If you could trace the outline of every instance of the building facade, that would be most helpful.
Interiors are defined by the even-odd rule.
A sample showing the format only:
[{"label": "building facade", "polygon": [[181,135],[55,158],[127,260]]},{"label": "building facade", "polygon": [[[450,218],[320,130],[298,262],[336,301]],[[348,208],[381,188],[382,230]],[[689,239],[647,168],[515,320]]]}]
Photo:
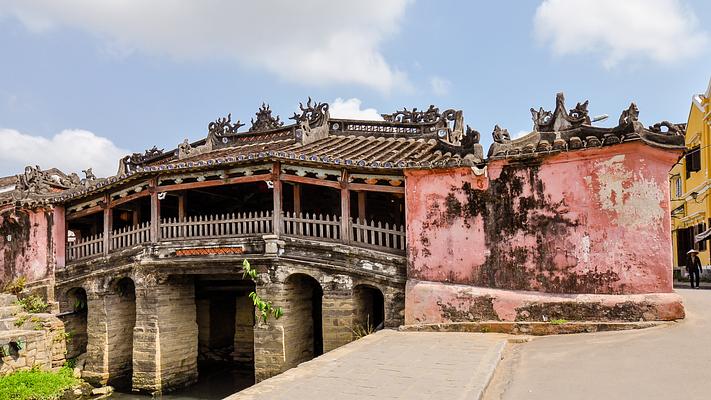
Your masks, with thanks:
[{"label": "building facade", "polygon": [[[68,350],[85,358],[84,378],[152,393],[192,384],[206,362],[228,362],[245,369],[255,381],[260,381],[355,339],[355,328],[479,321],[546,321],[550,319],[614,321],[671,320],[685,316],[680,297],[673,293],[669,264],[672,254],[668,172],[684,150],[683,127],[667,123],[644,127],[635,104],[623,111],[615,128],[593,127],[585,101],[568,110],[561,92],[552,111],[531,109],[534,131],[515,141],[498,125],[492,132],[494,142],[485,158],[479,132],[465,125],[461,110],[404,110],[382,116],[384,121],[360,121],[330,118],[327,104],[307,102],[286,125],[263,104],[248,130],[229,116],[209,123],[207,138],[191,143],[187,139],[170,152],[154,148],[122,158],[117,176],[99,179],[88,170],[84,179],[30,167],[0,199],[4,281],[23,273],[56,304],[67,324],[87,338]],[[285,309],[283,318],[258,321],[249,296],[251,290]],[[243,277],[241,265],[246,258],[258,272],[256,282]]]},{"label": "building facade", "polygon": [[685,263],[686,253],[693,248],[699,251],[699,255],[704,269],[708,270],[711,260],[711,247],[708,243],[708,238],[711,233],[711,200],[709,196],[711,187],[711,80],[704,94],[693,95],[685,135],[686,155],[675,164],[670,173],[670,187],[672,206],[672,233],[674,248],[674,266],[677,271],[678,276],[685,275]]}]

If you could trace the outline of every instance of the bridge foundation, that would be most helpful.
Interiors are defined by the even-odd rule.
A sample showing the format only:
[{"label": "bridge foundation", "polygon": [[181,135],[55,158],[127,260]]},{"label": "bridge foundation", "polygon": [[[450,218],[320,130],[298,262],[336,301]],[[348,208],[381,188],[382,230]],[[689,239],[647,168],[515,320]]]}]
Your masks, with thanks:
[{"label": "bridge foundation", "polygon": [[134,331],[133,366],[133,390],[153,393],[161,391],[166,388],[175,388],[188,385],[197,381],[198,374],[197,367],[198,327],[196,320],[196,311],[193,279],[186,278],[158,278],[148,275],[137,278],[136,294],[137,306],[136,325]]}]

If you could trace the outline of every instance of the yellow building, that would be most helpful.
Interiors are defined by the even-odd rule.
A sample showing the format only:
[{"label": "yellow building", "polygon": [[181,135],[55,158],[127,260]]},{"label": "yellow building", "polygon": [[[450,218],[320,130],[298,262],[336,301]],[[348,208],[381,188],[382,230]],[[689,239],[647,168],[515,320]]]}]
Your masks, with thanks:
[{"label": "yellow building", "polygon": [[674,266],[683,268],[687,251],[694,248],[700,251],[699,256],[703,266],[711,265],[711,247],[708,240],[711,236],[711,80],[705,92],[693,96],[686,128],[686,139],[687,153],[670,172],[672,219],[672,231],[674,250]]}]

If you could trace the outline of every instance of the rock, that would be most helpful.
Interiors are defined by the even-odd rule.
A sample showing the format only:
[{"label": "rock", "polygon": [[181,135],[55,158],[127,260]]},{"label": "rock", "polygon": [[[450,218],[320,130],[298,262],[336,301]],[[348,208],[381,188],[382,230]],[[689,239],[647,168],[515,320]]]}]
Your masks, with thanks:
[{"label": "rock", "polygon": [[93,395],[107,395],[113,393],[114,389],[110,386],[104,386],[102,387],[93,389],[91,393]]},{"label": "rock", "polygon": [[73,376],[76,378],[81,378],[81,369],[79,367],[75,367],[73,370]]},{"label": "rock", "polygon": [[80,389],[82,388],[77,388],[73,390],[73,394],[78,397],[82,396],[83,394],[82,390]]}]

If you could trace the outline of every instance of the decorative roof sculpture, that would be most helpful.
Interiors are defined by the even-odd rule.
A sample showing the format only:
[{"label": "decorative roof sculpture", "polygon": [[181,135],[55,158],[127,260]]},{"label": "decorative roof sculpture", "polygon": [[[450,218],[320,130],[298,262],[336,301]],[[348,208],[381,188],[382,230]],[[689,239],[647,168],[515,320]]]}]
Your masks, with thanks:
[{"label": "decorative roof sculpture", "polygon": [[[647,129],[639,121],[639,110],[635,103],[631,103],[629,107],[621,113],[617,127],[605,128],[593,126],[588,110],[589,101],[578,102],[574,109],[566,110],[564,93],[557,93],[556,98],[556,106],[553,112],[547,111],[541,107],[537,110],[530,108],[533,122],[533,132],[514,140],[507,139],[500,131],[497,126],[492,134],[494,141],[488,152],[489,158],[528,157],[537,154],[597,147],[636,140],[641,140],[653,146],[680,148],[684,146],[684,128],[667,122],[654,125]],[[661,127],[666,127],[667,131],[662,131]]]},{"label": "decorative roof sculpture", "polygon": [[[248,131],[238,132],[244,125],[239,120],[233,122],[230,114],[209,123],[206,138],[191,143],[187,139],[173,150],[164,152],[156,148],[123,157],[118,175],[67,190],[55,197],[60,201],[91,195],[141,177],[214,168],[228,168],[233,165],[275,161],[306,164],[318,167],[364,169],[373,172],[397,173],[404,169],[412,169],[480,166],[486,162],[478,131],[464,124],[463,111],[453,109],[441,110],[433,105],[423,110],[405,108],[390,114],[382,114],[384,121],[342,119],[330,117],[329,105],[308,99],[290,119],[294,122],[286,126],[278,117],[272,116],[272,111],[266,103],[262,104]],[[589,101],[579,102],[571,109],[566,108],[564,95],[558,92],[554,111],[531,109],[533,132],[513,140],[507,130],[496,124],[492,132],[494,142],[487,153],[491,159],[528,157],[639,140],[653,146],[675,149],[684,149],[684,125],[664,121],[646,128],[638,121],[639,111],[634,103],[623,112],[616,127],[608,128],[592,126],[596,119],[589,116]]]},{"label": "decorative roof sculpture", "polygon": [[252,118],[251,123],[252,125],[248,131],[252,132],[270,130],[279,128],[283,126],[283,122],[281,122],[279,117],[273,117],[272,112],[268,104],[263,103],[256,114],[256,120]]}]

